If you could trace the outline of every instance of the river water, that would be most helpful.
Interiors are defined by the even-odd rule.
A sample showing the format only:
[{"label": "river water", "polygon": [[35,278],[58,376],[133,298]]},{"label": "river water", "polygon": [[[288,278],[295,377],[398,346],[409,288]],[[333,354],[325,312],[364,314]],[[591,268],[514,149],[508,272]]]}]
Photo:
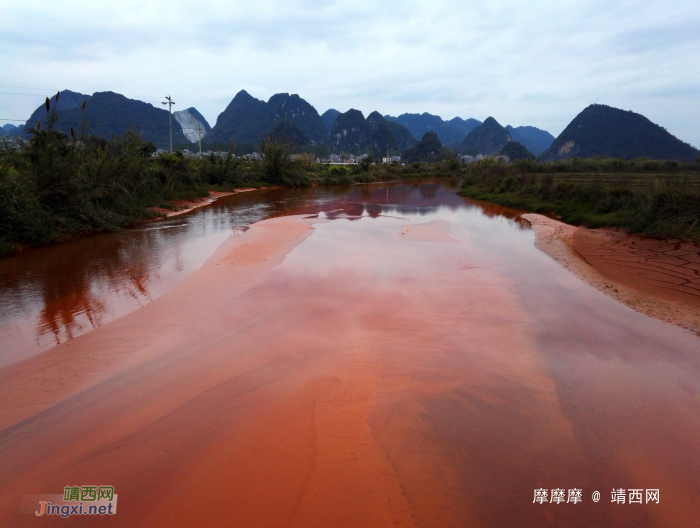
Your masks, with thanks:
[{"label": "river water", "polygon": [[[0,365],[17,363],[134,310],[156,298],[199,268],[221,243],[262,218],[294,214],[319,215],[314,234],[293,251],[257,291],[242,296],[240,302],[293,308],[285,315],[290,347],[316,332],[334,331],[337,341],[361,346],[369,335],[376,352],[352,352],[349,358],[363,358],[357,379],[373,378],[369,426],[412,508],[413,521],[422,526],[696,526],[700,514],[700,339],[678,328],[643,316],[584,284],[534,247],[534,231],[513,211],[471,202],[456,195],[454,184],[374,184],[343,188],[265,191],[232,195],[194,212],[127,231],[24,252],[0,261]],[[659,503],[647,502],[647,490],[659,490]],[[537,489],[549,492],[545,505],[535,501]],[[571,502],[569,490],[581,490],[581,503]],[[563,502],[551,501],[552,490],[563,490]],[[317,423],[324,409],[316,405]]]},{"label": "river water", "polygon": [[[0,259],[0,367],[25,359],[132,311],[156,298],[201,266],[224,240],[252,223],[271,217],[302,211],[313,212],[357,200],[367,199],[368,186],[351,188],[316,188],[297,190],[269,190],[241,193],[219,199],[213,204],[186,214],[120,232],[91,236],[60,244],[27,250],[13,256]],[[406,190],[402,187],[385,186],[371,191],[378,201],[401,203]],[[452,193],[442,193],[458,203],[451,206],[471,207]]]}]

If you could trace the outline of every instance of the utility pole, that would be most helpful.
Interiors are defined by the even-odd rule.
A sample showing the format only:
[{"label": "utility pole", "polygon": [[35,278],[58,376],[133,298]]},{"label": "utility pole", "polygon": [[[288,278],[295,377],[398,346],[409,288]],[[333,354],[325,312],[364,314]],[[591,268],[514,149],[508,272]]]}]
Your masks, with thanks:
[{"label": "utility pole", "polygon": [[198,126],[199,144],[199,156],[200,160],[202,156],[201,141],[201,136],[202,128],[201,123],[198,122]]},{"label": "utility pole", "polygon": [[172,105],[176,104],[172,99],[170,95],[165,96],[166,101],[161,103],[164,105],[168,105],[169,109],[169,123],[170,143],[170,154],[173,150],[172,129]]}]

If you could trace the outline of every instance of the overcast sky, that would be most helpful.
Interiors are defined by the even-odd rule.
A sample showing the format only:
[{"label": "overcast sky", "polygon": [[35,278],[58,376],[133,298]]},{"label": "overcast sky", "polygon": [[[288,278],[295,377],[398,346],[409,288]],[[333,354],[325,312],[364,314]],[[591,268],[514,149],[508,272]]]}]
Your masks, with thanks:
[{"label": "overcast sky", "polygon": [[264,100],[279,92],[297,93],[322,112],[331,107],[344,111],[350,108],[395,115],[406,112],[429,112],[447,119],[457,116],[482,120],[491,115],[503,125],[534,125],[557,135],[586,105],[597,102],[641,113],[683,140],[700,147],[700,4],[697,0],[473,1],[465,0],[397,1],[325,0],[169,2],[121,0],[117,2],[0,0],[0,124],[12,119],[26,120],[46,95],[63,88],[85,93],[110,90],[159,105],[163,95],[171,93],[178,109],[194,106],[212,123],[241,88]]}]

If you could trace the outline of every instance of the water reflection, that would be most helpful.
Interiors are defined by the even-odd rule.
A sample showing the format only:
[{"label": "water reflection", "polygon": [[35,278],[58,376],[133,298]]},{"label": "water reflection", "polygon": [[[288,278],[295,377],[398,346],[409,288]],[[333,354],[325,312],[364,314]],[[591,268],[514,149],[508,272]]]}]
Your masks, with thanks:
[{"label": "water reflection", "polygon": [[478,208],[488,216],[503,216],[524,228],[528,226],[516,213],[499,207],[471,202],[456,195],[459,181],[449,180],[441,183],[425,182],[410,184],[377,184],[327,188],[283,189],[244,193],[223,198],[211,205],[188,214],[148,224],[126,231],[87,237],[63,244],[28,250],[0,260],[0,366],[18,361],[92,329],[138,308],[166,291],[200,266],[225,239],[251,223],[274,216],[328,212],[328,218],[360,218],[364,216],[424,216],[442,207],[452,211]]}]

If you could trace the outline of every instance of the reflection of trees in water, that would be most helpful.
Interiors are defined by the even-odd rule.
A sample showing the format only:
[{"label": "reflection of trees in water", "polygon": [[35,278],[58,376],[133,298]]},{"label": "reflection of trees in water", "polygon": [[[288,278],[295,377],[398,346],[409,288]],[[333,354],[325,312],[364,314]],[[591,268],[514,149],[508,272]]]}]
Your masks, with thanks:
[{"label": "reflection of trees in water", "polygon": [[446,189],[442,181],[438,183],[357,185],[351,188],[323,187],[304,189],[283,189],[237,194],[221,199],[210,206],[172,221],[181,222],[184,226],[168,229],[168,222],[148,225],[141,229],[90,237],[42,248],[31,249],[0,260],[0,325],[30,319],[36,322],[38,337],[49,334],[58,342],[83,332],[86,326],[99,326],[119,302],[134,302],[142,305],[150,299],[153,281],[160,279],[160,270],[166,261],[172,261],[176,272],[184,270],[183,243],[206,232],[222,231],[276,216],[339,210],[328,216],[356,219],[366,214],[372,217],[389,214],[400,216],[432,213],[442,206],[453,210],[476,207],[489,217],[504,216],[523,229],[529,228],[529,223],[521,219],[517,211],[486,203],[470,201]]},{"label": "reflection of trees in water", "polygon": [[101,323],[101,316],[105,310],[105,304],[89,290],[84,292],[72,292],[68,295],[62,296],[52,301],[48,299],[40,313],[37,328],[37,340],[42,336],[49,334],[53,335],[56,344],[60,344],[62,335],[69,339],[84,331],[83,325],[79,322],[80,316],[86,317],[92,327],[98,327]]},{"label": "reflection of trees in water", "polygon": [[173,230],[154,231],[133,231],[116,236],[98,237],[74,251],[67,248],[56,247],[57,257],[55,264],[37,274],[39,286],[43,294],[43,306],[38,319],[39,336],[51,332],[58,343],[64,334],[67,339],[84,331],[87,323],[94,327],[102,325],[102,318],[114,305],[120,294],[132,299],[140,305],[150,298],[149,283],[152,279],[151,274],[158,271],[162,262],[159,250],[164,239],[178,234]]},{"label": "reflection of trees in water", "polygon": [[425,199],[430,199],[435,197],[440,187],[438,183],[432,184],[424,184],[419,186],[421,196]]},{"label": "reflection of trees in water", "polygon": [[[37,338],[50,333],[57,342],[83,332],[86,325],[99,326],[105,314],[112,308],[116,298],[123,295],[141,304],[150,298],[149,283],[156,277],[165,256],[160,250],[163,246],[171,246],[169,239],[179,236],[177,230],[172,229],[131,231],[86,238],[42,248],[33,249],[0,261],[0,295],[3,304],[16,302],[14,314],[27,317],[27,312],[32,310],[32,304],[39,302],[41,307],[36,317]],[[34,302],[24,301],[28,297]]]},{"label": "reflection of trees in water", "polygon": [[509,220],[509,223],[516,225],[522,230],[527,230],[531,229],[531,224],[526,220],[521,217],[521,212],[519,211],[487,202],[478,201],[468,198],[464,198],[465,201],[479,208],[484,215],[490,218],[503,217]]}]

